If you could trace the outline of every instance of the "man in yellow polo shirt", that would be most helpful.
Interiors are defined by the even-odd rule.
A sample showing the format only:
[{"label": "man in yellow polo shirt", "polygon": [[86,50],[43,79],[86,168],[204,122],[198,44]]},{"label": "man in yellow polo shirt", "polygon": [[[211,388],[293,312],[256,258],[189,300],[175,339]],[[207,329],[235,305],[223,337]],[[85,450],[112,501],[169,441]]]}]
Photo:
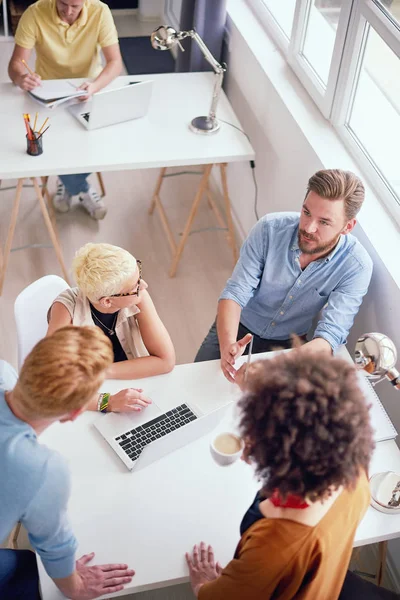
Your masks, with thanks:
[{"label": "man in yellow polo shirt", "polygon": [[[12,81],[24,90],[31,91],[40,84],[42,79],[88,78],[81,88],[87,90],[87,95],[81,100],[86,100],[94,93],[99,91],[121,73],[122,62],[115,25],[109,7],[99,0],[38,0],[23,13],[15,35],[15,48],[9,64],[8,72]],[[89,173],[59,176],[59,182],[54,201],[55,208],[61,212],[66,212],[71,208],[72,196],[79,196],[79,202],[87,211],[91,217],[97,220],[105,217],[106,209],[103,201],[89,184],[87,178]],[[21,60],[28,61],[34,47],[36,51],[35,75],[28,74]],[[106,66],[102,66],[100,51],[103,51]]]}]

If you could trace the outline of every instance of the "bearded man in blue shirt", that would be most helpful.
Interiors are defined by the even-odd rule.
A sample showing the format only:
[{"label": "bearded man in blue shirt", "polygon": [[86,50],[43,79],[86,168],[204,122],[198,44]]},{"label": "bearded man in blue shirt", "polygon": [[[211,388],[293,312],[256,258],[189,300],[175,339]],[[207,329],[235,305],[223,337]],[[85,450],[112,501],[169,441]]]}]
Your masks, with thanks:
[{"label": "bearded man in blue shirt", "polygon": [[253,228],[242,246],[238,262],[219,299],[217,317],[196,356],[195,362],[220,358],[222,371],[229,381],[236,381],[235,359],[248,351],[247,346],[253,335],[253,353],[291,347],[291,337],[293,333],[305,340],[314,319],[319,313],[319,319],[311,340],[302,346],[301,351],[334,352],[346,339],[370,282],[372,271],[372,261],[364,247],[351,232],[356,224],[356,216],[364,201],[365,191],[361,180],[353,173],[336,169],[319,171],[309,179],[301,213],[287,212],[269,214],[261,218]]}]

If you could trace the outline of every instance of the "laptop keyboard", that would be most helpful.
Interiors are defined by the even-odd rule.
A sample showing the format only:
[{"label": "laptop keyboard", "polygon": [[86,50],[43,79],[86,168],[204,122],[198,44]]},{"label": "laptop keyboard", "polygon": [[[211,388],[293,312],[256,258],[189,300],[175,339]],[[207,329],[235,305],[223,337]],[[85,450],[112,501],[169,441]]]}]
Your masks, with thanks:
[{"label": "laptop keyboard", "polygon": [[90,112],[86,112],[88,113],[82,113],[81,116],[88,122],[89,122],[90,114]]},{"label": "laptop keyboard", "polygon": [[189,423],[198,418],[185,403],[159,416],[154,419],[115,438],[120,446],[132,461],[137,460],[143,450],[148,444]]}]

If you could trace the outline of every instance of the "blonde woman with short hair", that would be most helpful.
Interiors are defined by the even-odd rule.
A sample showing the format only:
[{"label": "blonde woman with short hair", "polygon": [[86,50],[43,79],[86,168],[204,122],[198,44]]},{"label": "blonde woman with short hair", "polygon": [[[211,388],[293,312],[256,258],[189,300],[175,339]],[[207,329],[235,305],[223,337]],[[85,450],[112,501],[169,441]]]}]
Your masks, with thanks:
[{"label": "blonde woman with short hair", "polygon": [[[127,251],[119,247],[103,243],[88,243],[77,252],[72,265],[77,287],[65,291],[56,298],[49,311],[49,325],[47,335],[66,325],[94,325],[100,328],[113,344],[114,362],[107,372],[107,379],[138,379],[169,372],[175,366],[175,353],[171,339],[156,310],[147,288],[147,284],[142,278],[142,264]],[[143,389],[129,388],[109,397],[107,410],[114,412],[127,412],[140,410],[151,402],[143,393]],[[101,408],[101,401],[94,400],[90,406],[93,411]]]}]

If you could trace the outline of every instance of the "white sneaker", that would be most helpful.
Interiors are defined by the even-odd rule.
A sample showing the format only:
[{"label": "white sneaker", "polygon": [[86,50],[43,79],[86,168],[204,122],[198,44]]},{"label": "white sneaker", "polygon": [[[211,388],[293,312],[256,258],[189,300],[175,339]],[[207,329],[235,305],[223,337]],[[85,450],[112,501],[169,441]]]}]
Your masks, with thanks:
[{"label": "white sneaker", "polygon": [[79,202],[85,209],[94,220],[100,220],[104,218],[107,212],[107,209],[102,199],[92,187],[89,187],[88,192],[79,194]]},{"label": "white sneaker", "polygon": [[71,207],[71,197],[66,190],[64,184],[58,179],[57,191],[53,198],[53,206],[58,212],[65,213],[69,211]]}]

